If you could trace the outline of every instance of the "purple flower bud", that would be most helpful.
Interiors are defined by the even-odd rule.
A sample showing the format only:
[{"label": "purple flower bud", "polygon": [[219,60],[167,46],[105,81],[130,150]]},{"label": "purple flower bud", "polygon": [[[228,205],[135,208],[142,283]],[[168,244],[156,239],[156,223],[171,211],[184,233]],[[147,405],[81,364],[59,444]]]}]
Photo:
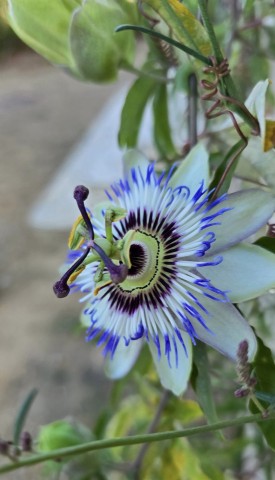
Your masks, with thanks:
[{"label": "purple flower bud", "polygon": [[249,395],[250,391],[248,388],[240,387],[242,388],[237,389],[234,393],[235,397],[237,398],[241,398],[245,397]]},{"label": "purple flower bud", "polygon": [[22,450],[25,452],[31,452],[32,450],[32,438],[29,432],[25,431],[24,431],[21,436],[21,442]]}]

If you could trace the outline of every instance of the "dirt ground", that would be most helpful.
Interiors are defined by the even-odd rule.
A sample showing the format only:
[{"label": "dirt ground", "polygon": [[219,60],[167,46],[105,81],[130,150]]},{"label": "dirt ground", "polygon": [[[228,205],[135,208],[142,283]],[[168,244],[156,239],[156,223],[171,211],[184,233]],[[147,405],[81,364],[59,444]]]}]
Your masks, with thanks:
[{"label": "dirt ground", "polygon": [[[58,269],[65,256],[67,232],[35,230],[27,224],[27,215],[38,195],[54,175],[56,170],[98,112],[105,100],[114,90],[115,86],[97,86],[78,82],[31,53],[27,52],[10,58],[0,65],[0,145],[1,151],[0,200],[1,223],[0,234],[0,313],[1,323],[0,346],[0,438],[11,439],[14,418],[22,401],[32,388],[37,388],[39,392],[29,416],[26,428],[35,436],[40,425],[71,415],[84,422],[91,425],[111,386],[102,373],[102,356],[92,345],[85,343],[84,334],[78,331],[78,316],[81,308],[75,297],[59,300],[54,297],[51,286],[58,276]],[[8,479],[40,479],[40,469],[22,471],[2,476]]]}]

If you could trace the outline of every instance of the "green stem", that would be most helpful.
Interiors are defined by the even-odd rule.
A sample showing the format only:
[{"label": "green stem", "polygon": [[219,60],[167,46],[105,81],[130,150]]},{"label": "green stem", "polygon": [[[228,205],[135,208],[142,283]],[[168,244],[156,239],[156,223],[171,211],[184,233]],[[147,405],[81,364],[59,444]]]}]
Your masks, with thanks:
[{"label": "green stem", "polygon": [[[213,51],[218,64],[220,64],[224,58],[224,56],[219,45],[212,23],[208,14],[207,5],[206,0],[198,0],[199,7],[201,15],[205,28],[207,31],[210,42],[212,46]],[[225,90],[224,94],[235,98],[240,101],[242,100],[239,97],[235,85],[229,73],[228,75],[224,76],[221,83],[224,83]]]},{"label": "green stem", "polygon": [[118,26],[114,31],[119,32],[126,30],[130,30],[137,31],[162,40],[175,47],[183,51],[187,54],[190,55],[199,60],[203,63],[207,65],[211,65],[211,61],[206,57],[199,52],[161,33],[157,31],[152,30],[145,27],[125,24]]},{"label": "green stem", "polygon": [[[229,97],[228,99],[224,99],[229,108],[239,115],[255,132],[259,132],[259,127],[257,119],[253,117],[243,104],[230,73],[229,73],[220,80],[220,88],[221,92],[225,97]],[[201,15],[205,28],[207,31],[212,48],[216,59],[219,65],[224,58],[224,56],[219,45],[212,23],[208,14],[207,5],[206,0],[198,0],[199,7]],[[231,101],[231,99],[236,100],[236,102]]]},{"label": "green stem", "polygon": [[207,31],[213,50],[215,56],[219,64],[223,59],[223,55],[216,37],[214,29],[207,11],[207,4],[205,0],[198,0],[199,7],[201,15],[205,28]]},{"label": "green stem", "polygon": [[250,399],[255,405],[261,413],[263,415],[265,414],[266,410],[262,405],[258,399],[256,398],[255,394],[251,394],[250,397]]},{"label": "green stem", "polygon": [[0,468],[0,475],[23,467],[29,467],[36,464],[42,463],[49,460],[62,459],[66,457],[83,454],[92,451],[128,445],[133,445],[163,441],[211,432],[234,426],[238,426],[250,423],[259,422],[263,422],[271,420],[275,420],[275,412],[265,419],[261,413],[224,421],[218,422],[214,424],[194,427],[179,431],[170,431],[132,436],[109,439],[99,440],[75,446],[68,447],[50,451],[45,453],[38,454],[19,460],[15,463],[4,465]]}]

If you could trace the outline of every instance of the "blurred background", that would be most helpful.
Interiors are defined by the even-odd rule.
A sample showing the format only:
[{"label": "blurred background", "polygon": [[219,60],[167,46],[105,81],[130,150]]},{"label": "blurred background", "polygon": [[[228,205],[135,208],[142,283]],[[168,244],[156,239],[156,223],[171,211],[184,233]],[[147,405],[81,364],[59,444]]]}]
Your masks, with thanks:
[{"label": "blurred background", "polygon": [[[6,25],[1,11],[0,30],[0,133],[1,157],[0,194],[1,225],[0,232],[0,310],[1,322],[0,345],[0,437],[7,439],[12,437],[13,422],[20,405],[31,389],[37,388],[39,392],[28,418],[26,429],[36,437],[38,426],[71,415],[91,426],[110,389],[110,382],[104,378],[102,367],[103,359],[99,351],[85,342],[85,332],[80,329],[78,320],[81,309],[75,296],[62,300],[56,299],[52,291],[52,284],[59,278],[58,270],[65,258],[67,237],[70,230],[56,219],[55,229],[43,229],[43,215],[45,216],[45,225],[56,209],[64,208],[64,217],[68,214],[64,197],[68,180],[67,195],[72,196],[71,177],[65,172],[59,198],[52,198],[49,206],[42,203],[41,192],[55,181],[55,191],[59,188],[55,180],[57,171],[62,178],[62,167],[88,128],[96,119],[104,104],[126,80],[124,76],[116,86],[98,86],[79,82],[49,64],[20,42]],[[7,474],[7,478],[38,478],[38,470]],[[94,174],[96,179],[103,176],[98,166]],[[91,162],[94,158],[95,152],[91,152]],[[100,190],[106,180],[102,178]],[[83,179],[88,174],[83,170]],[[39,206],[44,206],[43,214]]]}]

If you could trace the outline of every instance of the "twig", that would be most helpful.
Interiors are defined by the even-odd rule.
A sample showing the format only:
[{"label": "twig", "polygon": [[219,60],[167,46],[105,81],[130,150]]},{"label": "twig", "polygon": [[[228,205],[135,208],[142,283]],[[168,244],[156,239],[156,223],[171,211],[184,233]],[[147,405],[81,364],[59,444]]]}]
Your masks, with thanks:
[{"label": "twig", "polygon": [[0,475],[5,473],[25,467],[29,467],[49,460],[62,459],[73,456],[82,454],[93,451],[107,449],[122,446],[156,442],[187,437],[200,434],[212,432],[231,427],[243,425],[251,423],[260,423],[270,421],[275,419],[275,414],[274,412],[264,419],[261,413],[222,421],[209,425],[198,426],[179,430],[160,432],[148,434],[143,434],[134,436],[122,437],[92,441],[79,445],[61,448],[23,458],[14,463],[5,464],[0,467]]},{"label": "twig", "polygon": [[189,141],[191,149],[196,144],[198,140],[197,129],[197,100],[198,96],[197,87],[197,79],[195,73],[191,73],[188,78],[188,125]]}]

